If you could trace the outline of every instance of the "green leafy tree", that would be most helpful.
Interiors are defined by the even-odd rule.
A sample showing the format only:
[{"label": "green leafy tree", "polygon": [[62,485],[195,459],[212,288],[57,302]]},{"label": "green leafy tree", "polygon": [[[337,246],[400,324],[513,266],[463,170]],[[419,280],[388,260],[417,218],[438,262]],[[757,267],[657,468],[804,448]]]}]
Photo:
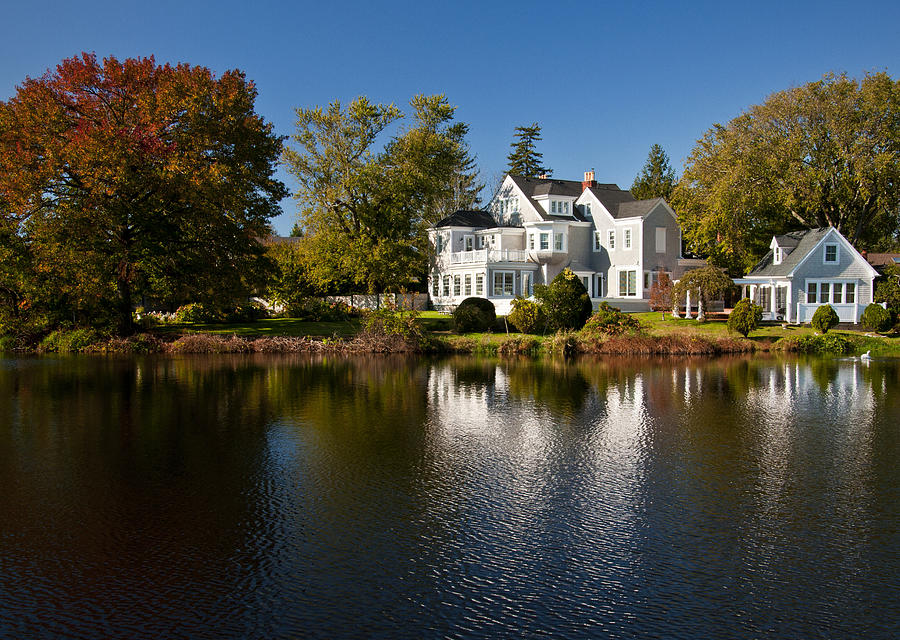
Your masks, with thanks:
[{"label": "green leafy tree", "polygon": [[633,196],[639,200],[657,198],[662,198],[669,200],[677,182],[674,169],[670,166],[669,157],[660,145],[653,143],[646,161],[641,172],[636,178],[630,190]]},{"label": "green leafy tree", "polygon": [[448,201],[460,195],[462,176],[471,177],[472,161],[465,143],[467,125],[452,121],[455,108],[440,96],[416,96],[411,100],[412,126],[400,131],[380,151],[376,143],[387,128],[404,117],[395,105],[374,104],[361,96],[345,107],[336,101],[325,108],[297,109],[297,132],[292,138],[298,147],[285,149],[284,160],[301,185],[296,195],[301,207],[300,216],[307,255],[316,257],[308,266],[309,279],[322,289],[361,287],[371,292],[413,288],[426,274],[428,249],[426,229],[446,210]]},{"label": "green leafy tree", "polygon": [[528,126],[519,126],[515,128],[515,141],[511,144],[512,150],[508,156],[509,165],[506,171],[510,174],[532,178],[552,174],[552,170],[543,166],[543,154],[537,151],[536,143],[542,140],[541,126],[535,122]]},{"label": "green leafy tree", "polygon": [[885,268],[883,279],[877,283],[875,290],[875,302],[887,302],[887,307],[895,317],[900,315],[900,265],[892,264]]},{"label": "green leafy tree", "polygon": [[492,329],[496,321],[496,311],[493,303],[488,299],[476,297],[470,297],[463,300],[456,308],[453,313],[454,327],[458,333],[485,332]]},{"label": "green leafy tree", "polygon": [[874,73],[857,80],[829,73],[821,80],[771,95],[763,104],[752,106],[725,125],[715,124],[697,143],[687,161],[685,171],[672,197],[688,246],[709,256],[711,262],[728,268],[733,273],[744,273],[766,253],[772,235],[800,228],[835,227],[856,246],[875,249],[890,243],[900,228],[900,87],[887,73]]},{"label": "green leafy tree", "polygon": [[817,331],[824,334],[839,323],[839,317],[831,305],[826,304],[820,306],[813,315],[811,323],[812,327]]},{"label": "green leafy tree", "polygon": [[762,320],[763,308],[746,298],[739,301],[735,306],[728,318],[727,323],[728,330],[738,333],[746,337],[753,331],[757,329]]},{"label": "green leafy tree", "polygon": [[702,322],[705,318],[704,310],[710,300],[718,298],[734,286],[733,281],[719,268],[710,265],[686,272],[675,285],[674,292],[675,298],[680,298],[690,291],[699,291],[698,304],[698,321]]},{"label": "green leafy tree", "polygon": [[534,295],[541,303],[550,327],[555,330],[577,330],[582,328],[592,312],[592,304],[583,283],[574,272],[567,268],[554,278],[550,285],[534,285]]},{"label": "green leafy tree", "polygon": [[218,78],[208,69],[186,65],[157,65],[153,58],[98,61],[94,55],[84,54],[65,61],[39,78],[27,78],[9,101],[0,104],[0,226],[26,241],[34,269],[31,291],[54,298],[47,306],[65,304],[64,311],[98,318],[113,307],[115,328],[123,335],[132,332],[132,303],[137,294],[164,297],[173,294],[228,297],[244,287],[244,274],[261,274],[263,250],[256,239],[269,233],[268,221],[280,212],[278,203],[286,194],[284,186],[273,176],[283,141],[254,110],[256,88],[238,71],[228,71]]}]

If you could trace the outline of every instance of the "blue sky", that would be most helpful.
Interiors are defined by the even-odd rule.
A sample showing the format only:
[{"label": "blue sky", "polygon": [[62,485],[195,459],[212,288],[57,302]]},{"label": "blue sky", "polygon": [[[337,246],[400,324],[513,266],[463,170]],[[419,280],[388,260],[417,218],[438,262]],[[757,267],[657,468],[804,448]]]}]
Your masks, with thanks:
[{"label": "blue sky", "polygon": [[[187,62],[220,71],[240,67],[258,86],[257,110],[286,136],[294,129],[294,107],[321,105],[366,94],[371,100],[404,104],[416,93],[444,93],[471,128],[469,140],[487,179],[504,171],[514,126],[539,121],[544,129],[540,151],[556,177],[580,180],[584,170],[594,168],[598,180],[628,187],[641,169],[651,144],[662,144],[679,172],[696,139],[715,122],[725,122],[777,90],[815,80],[831,70],[859,77],[866,71],[886,71],[896,78],[900,72],[900,2],[628,3],[624,2],[287,2],[95,1],[74,2],[8,2],[0,32],[0,100],[8,99],[25,76],[38,76],[64,58],[85,51],[120,57],[155,55],[159,62]],[[294,202],[284,200],[285,214],[275,221],[277,231],[287,233],[295,217]],[[293,189],[292,177],[282,171],[282,179]]]}]

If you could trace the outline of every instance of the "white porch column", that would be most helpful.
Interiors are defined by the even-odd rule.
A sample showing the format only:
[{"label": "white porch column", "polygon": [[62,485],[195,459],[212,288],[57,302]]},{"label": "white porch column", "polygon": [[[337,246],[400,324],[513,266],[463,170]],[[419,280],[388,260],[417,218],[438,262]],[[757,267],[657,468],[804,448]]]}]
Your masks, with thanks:
[{"label": "white porch column", "polygon": [[792,323],[792,282],[788,281],[786,289],[785,320],[786,323]]},{"label": "white porch column", "polygon": [[705,315],[703,305],[702,291],[698,287],[698,311],[697,320],[701,322],[705,320]]},{"label": "white porch column", "polygon": [[685,312],[684,319],[691,319],[690,307],[691,301],[691,297],[690,290],[687,290],[685,296]]}]

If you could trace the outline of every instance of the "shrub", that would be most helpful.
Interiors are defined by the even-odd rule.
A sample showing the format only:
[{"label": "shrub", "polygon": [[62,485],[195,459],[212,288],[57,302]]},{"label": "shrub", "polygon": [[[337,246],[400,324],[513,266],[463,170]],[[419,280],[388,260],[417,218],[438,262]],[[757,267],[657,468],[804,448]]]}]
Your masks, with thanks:
[{"label": "shrub", "polygon": [[555,334],[544,342],[545,349],[552,355],[561,355],[568,358],[577,354],[581,347],[576,333],[568,330],[560,330]]},{"label": "shrub", "polygon": [[595,337],[620,335],[624,333],[638,333],[641,329],[641,323],[633,315],[626,313],[604,301],[599,304],[598,309],[588,320],[584,326],[583,333]]},{"label": "shrub", "polygon": [[348,320],[351,316],[355,315],[352,309],[345,303],[339,301],[331,302],[318,298],[309,297],[298,299],[285,309],[284,316],[314,322],[339,322]]},{"label": "shrub", "polygon": [[550,285],[535,285],[535,296],[541,302],[549,324],[555,330],[571,329],[581,329],[591,314],[592,304],[585,288],[580,279],[570,269],[566,268],[554,278]]},{"label": "shrub", "polygon": [[459,333],[466,333],[487,331],[493,328],[496,321],[496,312],[493,303],[489,300],[483,298],[471,297],[463,300],[456,308],[453,313],[455,331]]},{"label": "shrub", "polygon": [[38,350],[42,352],[75,353],[85,351],[89,347],[103,338],[93,329],[75,329],[73,330],[58,330],[51,333],[42,340],[39,346]]},{"label": "shrub", "polygon": [[254,301],[239,303],[225,312],[225,321],[229,323],[237,323],[254,322],[260,319],[267,317],[267,310],[261,303]]},{"label": "shrub", "polygon": [[839,323],[839,318],[837,314],[830,305],[825,304],[819,307],[814,314],[811,323],[812,327],[817,331],[824,334]]},{"label": "shrub", "polygon": [[778,341],[777,346],[787,351],[797,351],[803,353],[812,353],[847,354],[853,351],[852,343],[846,338],[837,334],[829,335],[808,335],[795,339],[790,339],[786,338]]},{"label": "shrub", "polygon": [[220,321],[220,316],[217,310],[207,304],[198,302],[183,305],[178,308],[175,313],[175,318],[177,322],[186,323],[211,323]]},{"label": "shrub", "polygon": [[884,332],[891,328],[892,324],[892,320],[891,313],[879,304],[873,303],[867,306],[862,315],[861,320],[863,326],[871,331]]},{"label": "shrub", "polygon": [[507,317],[508,321],[519,331],[523,333],[535,333],[544,327],[546,323],[546,318],[540,304],[522,297],[517,297],[512,302],[512,311]]},{"label": "shrub", "polygon": [[500,343],[497,350],[498,355],[503,356],[532,355],[539,351],[541,344],[538,339],[530,336],[520,336],[508,338]]},{"label": "shrub", "polygon": [[750,299],[745,298],[739,301],[735,306],[728,318],[727,323],[727,330],[738,333],[746,337],[753,331],[757,329],[762,319],[762,307],[753,303]]}]

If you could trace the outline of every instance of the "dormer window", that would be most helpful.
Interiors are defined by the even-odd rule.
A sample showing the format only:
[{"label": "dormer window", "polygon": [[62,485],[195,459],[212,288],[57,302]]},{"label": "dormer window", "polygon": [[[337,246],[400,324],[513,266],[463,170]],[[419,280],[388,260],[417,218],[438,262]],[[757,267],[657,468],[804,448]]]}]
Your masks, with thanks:
[{"label": "dormer window", "polygon": [[838,244],[834,243],[829,244],[825,244],[824,249],[824,264],[837,264],[839,260]]},{"label": "dormer window", "polygon": [[781,265],[783,258],[783,250],[779,247],[774,248],[773,261],[773,265]]}]

